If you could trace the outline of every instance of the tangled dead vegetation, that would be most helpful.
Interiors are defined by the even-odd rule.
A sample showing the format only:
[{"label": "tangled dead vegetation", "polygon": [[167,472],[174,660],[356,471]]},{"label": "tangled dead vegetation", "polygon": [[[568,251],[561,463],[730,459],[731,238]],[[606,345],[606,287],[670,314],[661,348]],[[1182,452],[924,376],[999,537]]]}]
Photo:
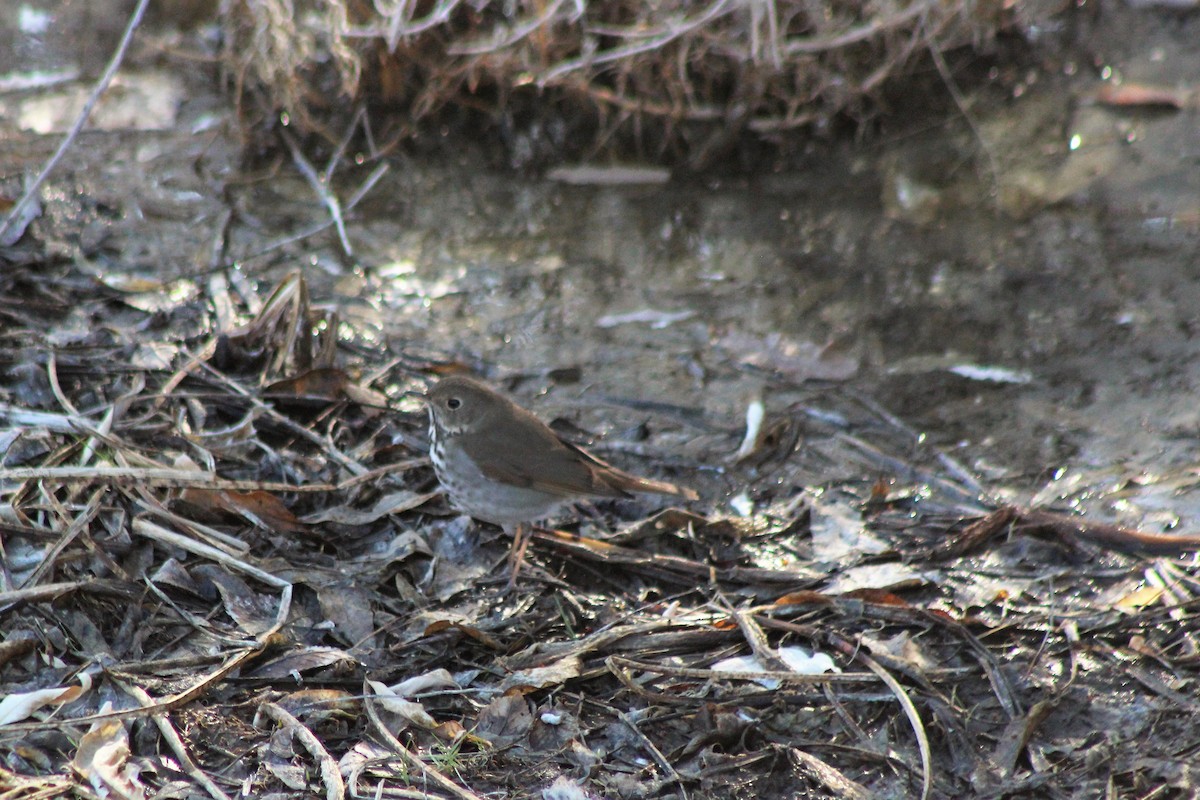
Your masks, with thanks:
[{"label": "tangled dead vegetation", "polygon": [[776,0],[641,3],[550,0],[535,2],[303,2],[240,0],[224,8],[225,64],[238,95],[251,90],[271,111],[283,110],[305,130],[322,130],[335,142],[346,105],[368,99],[373,110],[400,111],[392,136],[410,136],[443,111],[469,111],[470,120],[498,122],[528,113],[527,125],[541,124],[559,147],[633,144],[645,153],[700,163],[715,156],[745,132],[769,141],[797,128],[825,124],[839,114],[862,120],[873,113],[883,86],[929,55],[942,65],[941,53],[964,46],[986,51],[1000,31],[1019,31],[1056,11],[1053,5],[1008,4],[991,0],[888,0],[884,2]]},{"label": "tangled dead vegetation", "polygon": [[[0,784],[6,797],[103,796],[445,797],[936,797],[1093,796],[1187,785],[1196,704],[1171,684],[1195,669],[1194,581],[1173,562],[1117,558],[1100,547],[1154,552],[1197,548],[1197,538],[1153,536],[1010,507],[983,516],[980,486],[944,456],[912,459],[915,435],[863,398],[840,409],[841,429],[809,437],[805,451],[854,473],[891,473],[895,481],[874,483],[852,478],[781,490],[773,466],[793,462],[800,408],[764,426],[708,496],[744,491],[761,509],[739,521],[700,503],[647,516],[637,503],[601,509],[597,519],[624,520],[617,535],[598,535],[599,524],[539,533],[521,591],[504,589],[504,543],[480,539],[479,527],[447,514],[424,458],[423,413],[404,407],[406,391],[448,365],[406,351],[360,346],[332,312],[310,305],[304,280],[293,274],[267,297],[219,273],[164,306],[163,287],[104,288],[64,266],[5,272],[5,403],[0,408],[4,640],[0,644]],[[81,337],[58,327],[78,314],[107,322]],[[873,425],[870,444],[849,431]],[[1047,585],[1046,568],[1070,565]]]}]

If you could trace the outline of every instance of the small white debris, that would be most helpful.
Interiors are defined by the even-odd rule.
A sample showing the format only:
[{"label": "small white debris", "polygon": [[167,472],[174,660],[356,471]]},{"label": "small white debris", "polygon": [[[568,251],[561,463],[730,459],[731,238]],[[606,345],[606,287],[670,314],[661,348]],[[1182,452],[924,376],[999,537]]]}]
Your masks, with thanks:
[{"label": "small white debris", "polygon": [[736,514],[742,517],[748,517],[752,515],[754,511],[754,501],[749,497],[748,493],[744,492],[730,499],[729,504]]}]

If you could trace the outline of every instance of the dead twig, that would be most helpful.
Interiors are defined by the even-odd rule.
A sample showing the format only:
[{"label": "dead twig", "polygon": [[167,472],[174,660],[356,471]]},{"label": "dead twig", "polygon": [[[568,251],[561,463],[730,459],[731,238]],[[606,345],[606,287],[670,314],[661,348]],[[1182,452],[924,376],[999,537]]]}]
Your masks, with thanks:
[{"label": "dead twig", "polygon": [[[152,713],[151,717],[164,739],[175,754],[183,770],[194,780],[215,800],[230,800],[229,796],[219,788],[216,784],[192,759],[184,742],[165,713]],[[154,706],[154,702],[150,695],[142,688],[119,680],[113,679],[126,693],[135,698],[144,709]]]},{"label": "dead twig", "polygon": [[325,800],[342,800],[346,793],[346,788],[338,767],[337,761],[331,756],[326,748],[307,726],[303,725],[298,719],[275,703],[268,702],[260,705],[254,721],[255,727],[262,727],[262,718],[266,717],[283,726],[292,737],[298,740],[301,744],[318,763],[321,776],[326,788]]},{"label": "dead twig", "polygon": [[197,488],[233,491],[299,492],[332,492],[336,487],[330,484],[312,483],[298,485],[259,481],[224,479],[212,473],[186,469],[123,467],[31,467],[27,468],[0,468],[0,481],[45,481],[57,483],[102,483],[112,486],[138,486],[151,485],[172,488]]},{"label": "dead twig", "polygon": [[440,772],[427,765],[424,761],[407,749],[391,732],[379,717],[370,691],[364,686],[364,704],[368,717],[376,732],[391,749],[393,753],[401,759],[408,768],[417,772],[434,785],[462,800],[484,800],[479,795],[455,783]]},{"label": "dead twig", "polygon": [[150,0],[140,0],[131,15],[121,39],[101,76],[97,81],[75,120],[62,142],[34,180],[27,185],[24,192],[0,224],[0,241],[9,235],[11,229],[22,216],[38,191],[79,134],[97,103],[111,82],[124,59],[134,32],[140,24]]},{"label": "dead twig", "polygon": [[144,717],[159,713],[166,713],[191,703],[205,693],[208,689],[258,655],[265,649],[269,638],[275,634],[271,630],[268,635],[260,636],[256,646],[246,648],[230,657],[225,663],[187,688],[163,700],[154,701],[149,705],[136,708],[96,713],[72,718],[23,723],[12,723],[3,727],[4,732],[16,732],[35,731],[89,724],[103,721]]},{"label": "dead twig", "polygon": [[1072,547],[1087,543],[1118,551],[1135,554],[1174,555],[1200,550],[1200,534],[1163,534],[1149,533],[1113,524],[1088,520],[1076,516],[1015,506],[1002,506],[984,517],[977,519],[939,549],[938,554],[943,558],[959,557],[978,549],[991,539],[1005,532],[1049,536]]}]

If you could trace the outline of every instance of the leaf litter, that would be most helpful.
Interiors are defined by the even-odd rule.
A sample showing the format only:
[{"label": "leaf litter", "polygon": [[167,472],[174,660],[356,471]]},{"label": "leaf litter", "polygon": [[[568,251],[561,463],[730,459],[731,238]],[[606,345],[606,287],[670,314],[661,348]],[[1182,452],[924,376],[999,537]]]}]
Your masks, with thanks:
[{"label": "leaf litter", "polygon": [[[0,645],[0,779],[10,796],[312,796],[724,797],[782,793],[829,797],[1090,796],[1187,784],[1179,762],[1194,744],[1155,733],[1190,730],[1199,705],[1188,694],[1200,644],[1189,623],[1197,586],[1177,554],[1197,547],[1195,536],[1146,533],[1041,507],[993,501],[968,471],[928,446],[878,404],[852,392],[824,391],[819,405],[768,412],[760,398],[746,437],[727,425],[720,471],[690,470],[691,483],[711,500],[646,515],[638,504],[602,505],[571,527],[538,530],[528,574],[514,594],[504,589],[502,536],[454,515],[438,492],[424,452],[424,416],[402,400],[433,376],[462,367],[405,353],[347,349],[331,337],[355,335],[311,303],[304,279],[293,273],[263,299],[215,280],[179,296],[179,312],[220,314],[202,335],[143,342],[165,358],[130,360],[132,330],[85,341],[53,337],[53,322],[28,318],[4,340],[41,342],[1,410],[4,641]],[[742,493],[753,505],[743,517],[721,512],[722,497]],[[1071,482],[1071,492],[1097,491],[1101,478]],[[66,305],[84,283],[54,290]]]}]

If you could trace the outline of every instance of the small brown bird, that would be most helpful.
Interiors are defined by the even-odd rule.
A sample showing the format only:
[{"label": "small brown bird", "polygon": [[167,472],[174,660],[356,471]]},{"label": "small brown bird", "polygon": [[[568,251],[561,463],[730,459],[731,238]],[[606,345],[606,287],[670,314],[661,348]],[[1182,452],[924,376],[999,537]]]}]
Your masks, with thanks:
[{"label": "small brown bird", "polygon": [[442,379],[427,392],[427,403],[430,415],[430,454],[437,477],[456,508],[474,518],[499,525],[515,537],[510,556],[510,586],[516,580],[528,541],[529,523],[551,516],[564,505],[585,498],[629,498],[634,493],[655,493],[697,500],[696,492],[673,484],[636,477],[610,465],[562,439],[534,415],[478,381],[458,376]]}]

